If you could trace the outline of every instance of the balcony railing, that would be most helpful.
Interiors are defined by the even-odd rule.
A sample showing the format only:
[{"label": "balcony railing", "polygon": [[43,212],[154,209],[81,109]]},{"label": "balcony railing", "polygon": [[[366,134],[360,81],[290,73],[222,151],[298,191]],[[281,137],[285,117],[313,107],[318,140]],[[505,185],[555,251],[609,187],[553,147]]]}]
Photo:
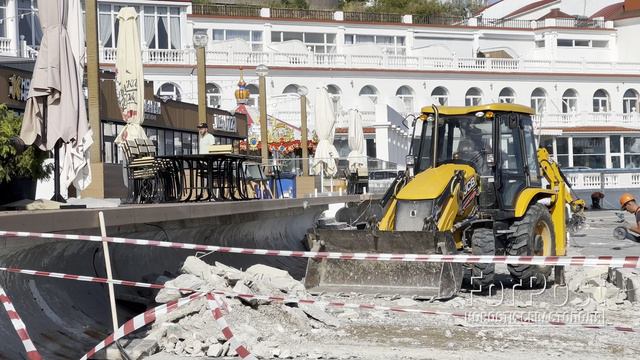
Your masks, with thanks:
[{"label": "balcony railing", "polygon": [[231,17],[260,17],[260,7],[250,6],[245,6],[221,4],[203,4],[199,5],[195,4],[192,7],[192,13],[195,15],[220,16]]},{"label": "balcony railing", "polygon": [[[582,170],[579,172],[570,172],[568,171],[564,173],[568,180],[574,190],[594,190],[603,188],[608,190],[615,189],[623,189],[636,188],[640,187],[640,174],[635,170],[601,169],[603,170]],[[604,178],[604,185],[602,182]]]},{"label": "balcony railing", "polygon": [[12,39],[10,38],[0,38],[0,53],[6,54],[9,53],[15,52],[15,50],[12,50],[11,45]]},{"label": "balcony railing", "polygon": [[533,118],[535,126],[539,128],[559,128],[582,127],[591,127],[616,126],[636,129],[640,129],[640,113],[636,112],[628,113],[598,112],[577,112],[573,113],[551,113],[536,115]]},{"label": "balcony railing", "polygon": [[607,22],[600,20],[577,18],[533,20],[507,19],[497,19],[477,17],[418,15],[405,16],[401,14],[368,12],[346,12],[327,10],[314,10],[279,8],[262,8],[258,6],[250,6],[215,4],[194,4],[191,12],[195,15],[231,17],[246,17],[303,20],[344,21],[375,23],[408,23],[422,25],[441,25],[500,28],[531,29],[546,27],[591,28],[607,28]]},{"label": "balcony railing", "polygon": [[[311,53],[240,52],[226,51],[216,51],[208,50],[207,55],[207,65],[214,65],[255,66],[261,64],[272,66],[309,68],[384,69],[436,71],[473,72],[525,72],[548,73],[593,73],[620,74],[640,74],[640,63],[566,60],[559,61],[549,60],[482,58],[410,56],[396,55],[336,54]],[[162,64],[195,65],[195,53],[193,49],[143,49],[143,63],[148,64]],[[116,51],[112,48],[103,48],[101,52],[101,61],[107,63],[114,63],[116,59]]]}]

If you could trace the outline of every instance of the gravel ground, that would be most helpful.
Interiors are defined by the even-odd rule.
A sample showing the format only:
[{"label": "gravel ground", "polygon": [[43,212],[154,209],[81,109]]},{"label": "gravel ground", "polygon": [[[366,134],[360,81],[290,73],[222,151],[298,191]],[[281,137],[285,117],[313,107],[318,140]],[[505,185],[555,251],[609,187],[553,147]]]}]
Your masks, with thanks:
[{"label": "gravel ground", "polygon": [[[248,346],[251,351],[263,358],[338,359],[507,359],[529,358],[640,359],[640,334],[635,332],[622,332],[611,329],[586,329],[577,324],[606,325],[625,325],[640,330],[640,304],[627,302],[623,292],[605,283],[607,268],[568,268],[566,274],[568,287],[556,288],[550,285],[544,290],[527,290],[513,284],[505,266],[497,266],[498,291],[493,296],[479,296],[465,288],[456,298],[446,301],[429,302],[397,297],[380,297],[358,294],[321,294],[315,297],[321,300],[435,310],[460,313],[466,316],[426,315],[331,308],[323,309],[328,318],[321,322],[307,316],[298,308],[276,303],[254,307],[245,306],[237,300],[228,300],[233,311],[224,316],[233,330]],[[619,218],[614,211],[587,212],[587,224],[583,230],[570,239],[569,255],[640,255],[640,244],[629,240],[615,240],[612,235],[613,228],[618,225]],[[216,326],[207,311],[202,311],[203,303],[195,306],[192,314],[180,320],[184,325],[202,321],[207,328]],[[542,324],[525,324],[507,321],[514,317],[549,320],[562,320],[571,324],[566,326]],[[161,360],[173,360],[187,358],[163,350],[148,359]],[[606,299],[594,300],[588,291],[599,286],[609,293]],[[495,315],[505,320],[499,322],[483,319],[482,315]],[[626,219],[633,222],[632,217],[627,214]]]}]

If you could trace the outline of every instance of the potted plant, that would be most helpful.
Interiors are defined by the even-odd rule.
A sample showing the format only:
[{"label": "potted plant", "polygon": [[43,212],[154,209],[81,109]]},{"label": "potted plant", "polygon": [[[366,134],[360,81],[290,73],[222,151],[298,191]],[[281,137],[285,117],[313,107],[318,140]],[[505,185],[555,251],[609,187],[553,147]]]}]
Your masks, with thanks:
[{"label": "potted plant", "polygon": [[21,152],[20,146],[15,146],[15,140],[19,135],[22,123],[22,117],[18,115],[13,111],[9,110],[5,104],[0,104],[0,204],[4,204],[24,199],[34,199],[37,181],[41,179],[48,179],[52,173],[53,164],[43,165],[44,161],[48,158],[48,152],[43,151],[33,146],[29,146]]}]

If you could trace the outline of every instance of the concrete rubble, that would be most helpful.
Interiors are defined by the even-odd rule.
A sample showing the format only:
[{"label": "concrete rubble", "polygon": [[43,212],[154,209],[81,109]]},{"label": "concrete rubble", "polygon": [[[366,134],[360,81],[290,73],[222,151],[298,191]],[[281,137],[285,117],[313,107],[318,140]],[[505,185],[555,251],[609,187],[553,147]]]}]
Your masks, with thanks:
[{"label": "concrete rubble", "polygon": [[[323,307],[313,304],[298,305],[294,303],[286,304],[260,299],[233,299],[225,298],[225,302],[230,309],[230,313],[224,315],[235,336],[257,356],[263,358],[295,358],[305,350],[296,345],[296,340],[311,333],[330,333],[341,325],[341,319],[326,312]],[[238,356],[222,333],[203,298],[156,321],[144,339],[138,342],[129,355],[137,359],[158,352],[162,352],[182,357],[229,357]],[[192,256],[187,258],[181,269],[181,274],[174,279],[165,282],[166,286],[206,291],[216,290],[245,294],[256,294],[305,298],[309,297],[302,283],[294,279],[285,271],[259,264],[242,271],[217,262],[212,266],[196,257]],[[161,289],[154,300],[159,303],[165,303],[185,296],[189,292],[170,289]],[[323,354],[312,354],[317,358],[322,358]]]}]

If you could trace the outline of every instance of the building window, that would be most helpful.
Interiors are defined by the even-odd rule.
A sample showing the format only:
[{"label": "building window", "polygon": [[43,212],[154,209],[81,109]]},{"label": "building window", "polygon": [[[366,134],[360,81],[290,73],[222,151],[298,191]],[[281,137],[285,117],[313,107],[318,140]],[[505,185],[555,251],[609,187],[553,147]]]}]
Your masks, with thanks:
[{"label": "building window", "polygon": [[403,102],[404,106],[404,113],[412,113],[414,110],[414,92],[412,88],[408,86],[401,86],[396,92],[396,96]]},{"label": "building window", "polygon": [[247,102],[248,107],[249,106],[257,106],[258,102],[259,94],[259,87],[253,84],[250,84],[246,86],[246,90],[248,90],[250,94],[250,96]]},{"label": "building window", "polygon": [[374,103],[372,104],[377,104],[378,94],[378,90],[373,86],[367,85],[362,88],[359,93],[359,96],[367,97]]},{"label": "building window", "polygon": [[609,43],[607,40],[591,40],[569,39],[557,39],[557,47],[584,47],[603,48],[607,48]]},{"label": "building window", "polygon": [[576,112],[578,109],[578,95],[576,89],[568,89],[563,93],[562,98],[562,113],[568,114],[566,113]]},{"label": "building window", "polygon": [[157,96],[164,100],[169,100],[181,101],[181,92],[178,87],[178,86],[172,83],[163,83],[157,92]]},{"label": "building window", "polygon": [[370,35],[348,34],[345,37],[345,44],[351,45],[354,44],[376,44],[382,46],[385,54],[392,55],[406,55],[405,37],[403,36]]},{"label": "building window", "polygon": [[432,91],[431,95],[432,101],[435,104],[443,105],[443,106],[448,104],[448,91],[446,88],[442,87],[437,87]]},{"label": "building window", "polygon": [[535,111],[538,114],[544,113],[546,109],[546,104],[547,94],[545,90],[541,88],[537,88],[532,92],[531,99],[531,106]]},{"label": "building window", "polygon": [[465,106],[476,106],[481,104],[482,102],[482,95],[483,97],[482,91],[478,88],[473,87],[475,88],[471,88],[466,92],[465,97]]},{"label": "building window", "polygon": [[608,93],[604,90],[603,89],[599,89],[594,93],[593,100],[593,112],[608,112],[609,110],[609,97]]},{"label": "building window", "polygon": [[36,0],[18,0],[18,18],[19,36],[20,38],[24,37],[24,41],[31,47],[38,47],[41,41],[42,35],[41,27],[37,12],[37,7]]},{"label": "building window", "polygon": [[[6,17],[6,0],[0,0],[0,19],[5,19]],[[0,23],[0,37],[6,37],[6,22],[7,21],[3,20]]]},{"label": "building window", "polygon": [[219,86],[215,84],[211,83],[207,83],[206,88],[207,106],[212,108],[219,107],[221,104],[221,90]]},{"label": "building window", "polygon": [[640,137],[627,137],[625,136],[623,141],[624,145],[625,168],[632,168],[636,169],[640,168]]},{"label": "building window", "polygon": [[[144,15],[143,30],[144,38],[144,42],[149,49],[181,49],[181,32],[180,7],[154,6],[143,6]],[[115,7],[118,5],[112,5]]]},{"label": "building window", "polygon": [[638,111],[638,106],[639,96],[637,91],[633,89],[629,89],[624,93],[623,98],[623,113],[627,113],[636,112]]},{"label": "building window", "polygon": [[499,94],[499,102],[502,103],[515,103],[515,93],[513,89],[507,87],[502,89]]},{"label": "building window", "polygon": [[316,33],[294,32],[288,32],[276,31],[271,33],[271,42],[277,43],[292,40],[298,40],[304,43],[304,45],[314,53],[336,53],[336,34],[330,33]]},{"label": "building window", "polygon": [[605,137],[573,137],[573,166],[582,166],[594,169],[599,169],[606,168]]},{"label": "building window", "polygon": [[221,41],[238,40],[242,40],[246,42],[251,46],[252,50],[259,52],[263,51],[263,32],[255,30],[235,30],[217,29],[212,30],[212,41],[217,42]]},{"label": "building window", "polygon": [[341,94],[341,89],[336,85],[327,85],[327,90],[331,98],[334,105],[334,112],[336,112],[337,113],[340,108]]},{"label": "building window", "polygon": [[299,85],[294,84],[290,84],[284,88],[282,93],[285,94],[296,94],[298,93]]}]

